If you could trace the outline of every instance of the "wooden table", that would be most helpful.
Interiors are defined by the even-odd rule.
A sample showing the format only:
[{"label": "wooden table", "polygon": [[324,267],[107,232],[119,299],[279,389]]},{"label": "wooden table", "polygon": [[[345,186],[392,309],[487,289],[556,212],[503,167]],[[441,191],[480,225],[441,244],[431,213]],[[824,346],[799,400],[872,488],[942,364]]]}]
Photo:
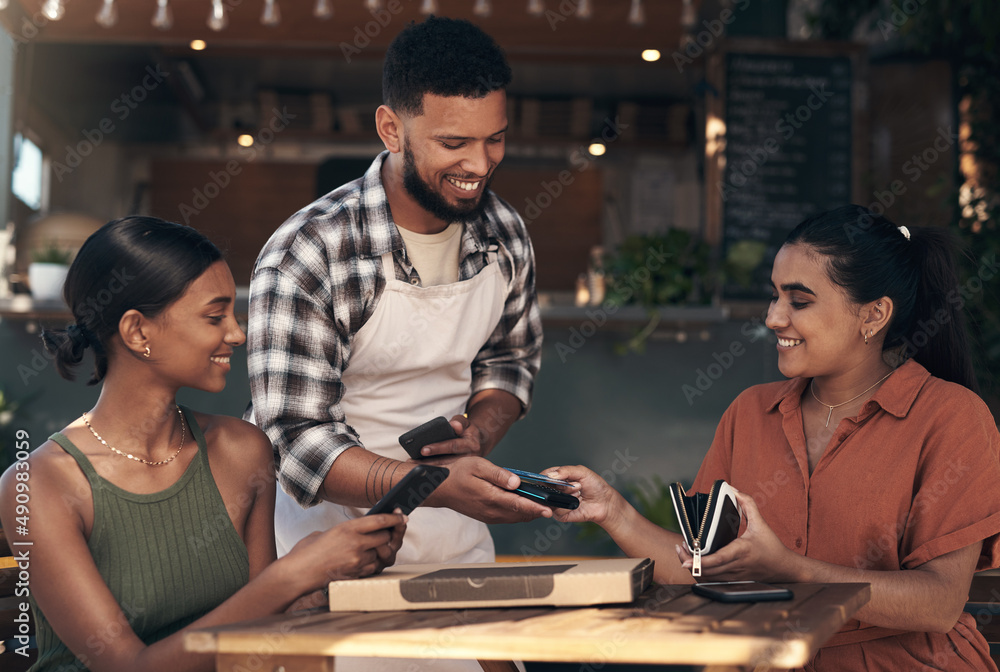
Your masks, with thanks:
[{"label": "wooden table", "polygon": [[633,604],[578,608],[523,608],[373,612],[309,611],[191,632],[184,638],[187,650],[215,654],[218,671],[259,670],[266,672],[332,672],[334,655],[478,659],[486,672],[515,669],[509,660],[705,665],[715,669],[731,667],[762,667],[789,668],[801,666],[870,598],[869,584],[793,584],[794,600],[748,604],[723,604],[693,595],[687,586],[652,586]]}]

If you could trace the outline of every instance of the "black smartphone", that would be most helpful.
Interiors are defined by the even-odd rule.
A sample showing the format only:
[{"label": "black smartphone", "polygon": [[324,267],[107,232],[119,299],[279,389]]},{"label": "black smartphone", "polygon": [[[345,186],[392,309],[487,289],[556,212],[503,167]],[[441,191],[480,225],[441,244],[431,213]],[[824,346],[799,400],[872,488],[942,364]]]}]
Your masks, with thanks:
[{"label": "black smartphone", "polygon": [[580,502],[578,498],[574,496],[546,486],[538,483],[522,480],[520,486],[512,492],[516,494],[554,508],[562,508],[572,510],[578,508]]},{"label": "black smartphone", "polygon": [[393,513],[396,508],[401,509],[402,513],[409,514],[423,502],[448,476],[449,469],[438,466],[421,464],[414,467],[371,508],[366,515],[385,513]]},{"label": "black smartphone", "polygon": [[733,581],[731,582],[713,582],[697,583],[692,585],[692,593],[721,602],[749,602],[789,600],[793,598],[792,590],[754,581]]},{"label": "black smartphone", "polygon": [[411,458],[420,459],[428,456],[422,455],[420,451],[424,446],[439,442],[457,438],[456,433],[448,420],[442,416],[439,416],[405,433],[399,437],[399,443]]}]

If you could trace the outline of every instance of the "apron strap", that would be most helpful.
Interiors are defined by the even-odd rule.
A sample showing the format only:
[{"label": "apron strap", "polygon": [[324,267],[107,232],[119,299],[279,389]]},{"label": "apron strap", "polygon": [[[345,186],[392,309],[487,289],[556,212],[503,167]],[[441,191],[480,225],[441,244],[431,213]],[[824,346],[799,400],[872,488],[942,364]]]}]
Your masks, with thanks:
[{"label": "apron strap", "polygon": [[391,251],[381,255],[381,258],[384,276],[387,284],[391,281],[396,279],[393,255]]}]

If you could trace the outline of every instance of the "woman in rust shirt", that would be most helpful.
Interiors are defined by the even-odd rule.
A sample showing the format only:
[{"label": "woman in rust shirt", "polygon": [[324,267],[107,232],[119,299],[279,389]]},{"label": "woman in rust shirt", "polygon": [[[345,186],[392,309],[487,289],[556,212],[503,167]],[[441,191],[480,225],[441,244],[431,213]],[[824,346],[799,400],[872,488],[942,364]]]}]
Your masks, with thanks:
[{"label": "woman in rust shirt", "polygon": [[[978,394],[961,312],[965,299],[955,271],[950,242],[945,230],[899,227],[859,206],[846,206],[804,221],[791,233],[775,259],[771,279],[774,290],[766,325],[776,333],[780,371],[791,380],[755,386],[741,394],[725,413],[691,490],[706,493],[716,478],[735,486],[747,524],[742,537],[702,560],[703,580],[755,580],[798,582],[870,582],[872,599],[816,656],[807,669],[826,670],[922,669],[997,670],[971,615],[962,612],[974,571],[998,566],[1000,522],[1000,436],[994,419]],[[681,547],[681,538],[646,521],[597,475],[582,467],[558,467],[545,473],[580,483],[581,508],[556,514],[563,520],[599,522],[629,556],[654,556],[660,583],[690,582],[691,557]]]}]

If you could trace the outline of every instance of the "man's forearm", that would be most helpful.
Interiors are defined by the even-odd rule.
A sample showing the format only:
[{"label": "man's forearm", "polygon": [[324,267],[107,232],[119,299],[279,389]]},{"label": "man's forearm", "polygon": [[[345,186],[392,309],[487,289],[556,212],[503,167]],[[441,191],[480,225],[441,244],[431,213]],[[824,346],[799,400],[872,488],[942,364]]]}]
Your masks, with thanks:
[{"label": "man's forearm", "polygon": [[487,456],[506,433],[522,412],[523,408],[519,399],[508,392],[498,389],[487,389],[479,392],[472,396],[467,407],[467,413],[470,423],[476,426],[480,433],[482,444],[482,456]]},{"label": "man's forearm", "polygon": [[346,450],[337,457],[324,480],[319,493],[322,500],[350,506],[369,507],[373,505],[415,465],[377,455],[358,446],[354,446]]}]

